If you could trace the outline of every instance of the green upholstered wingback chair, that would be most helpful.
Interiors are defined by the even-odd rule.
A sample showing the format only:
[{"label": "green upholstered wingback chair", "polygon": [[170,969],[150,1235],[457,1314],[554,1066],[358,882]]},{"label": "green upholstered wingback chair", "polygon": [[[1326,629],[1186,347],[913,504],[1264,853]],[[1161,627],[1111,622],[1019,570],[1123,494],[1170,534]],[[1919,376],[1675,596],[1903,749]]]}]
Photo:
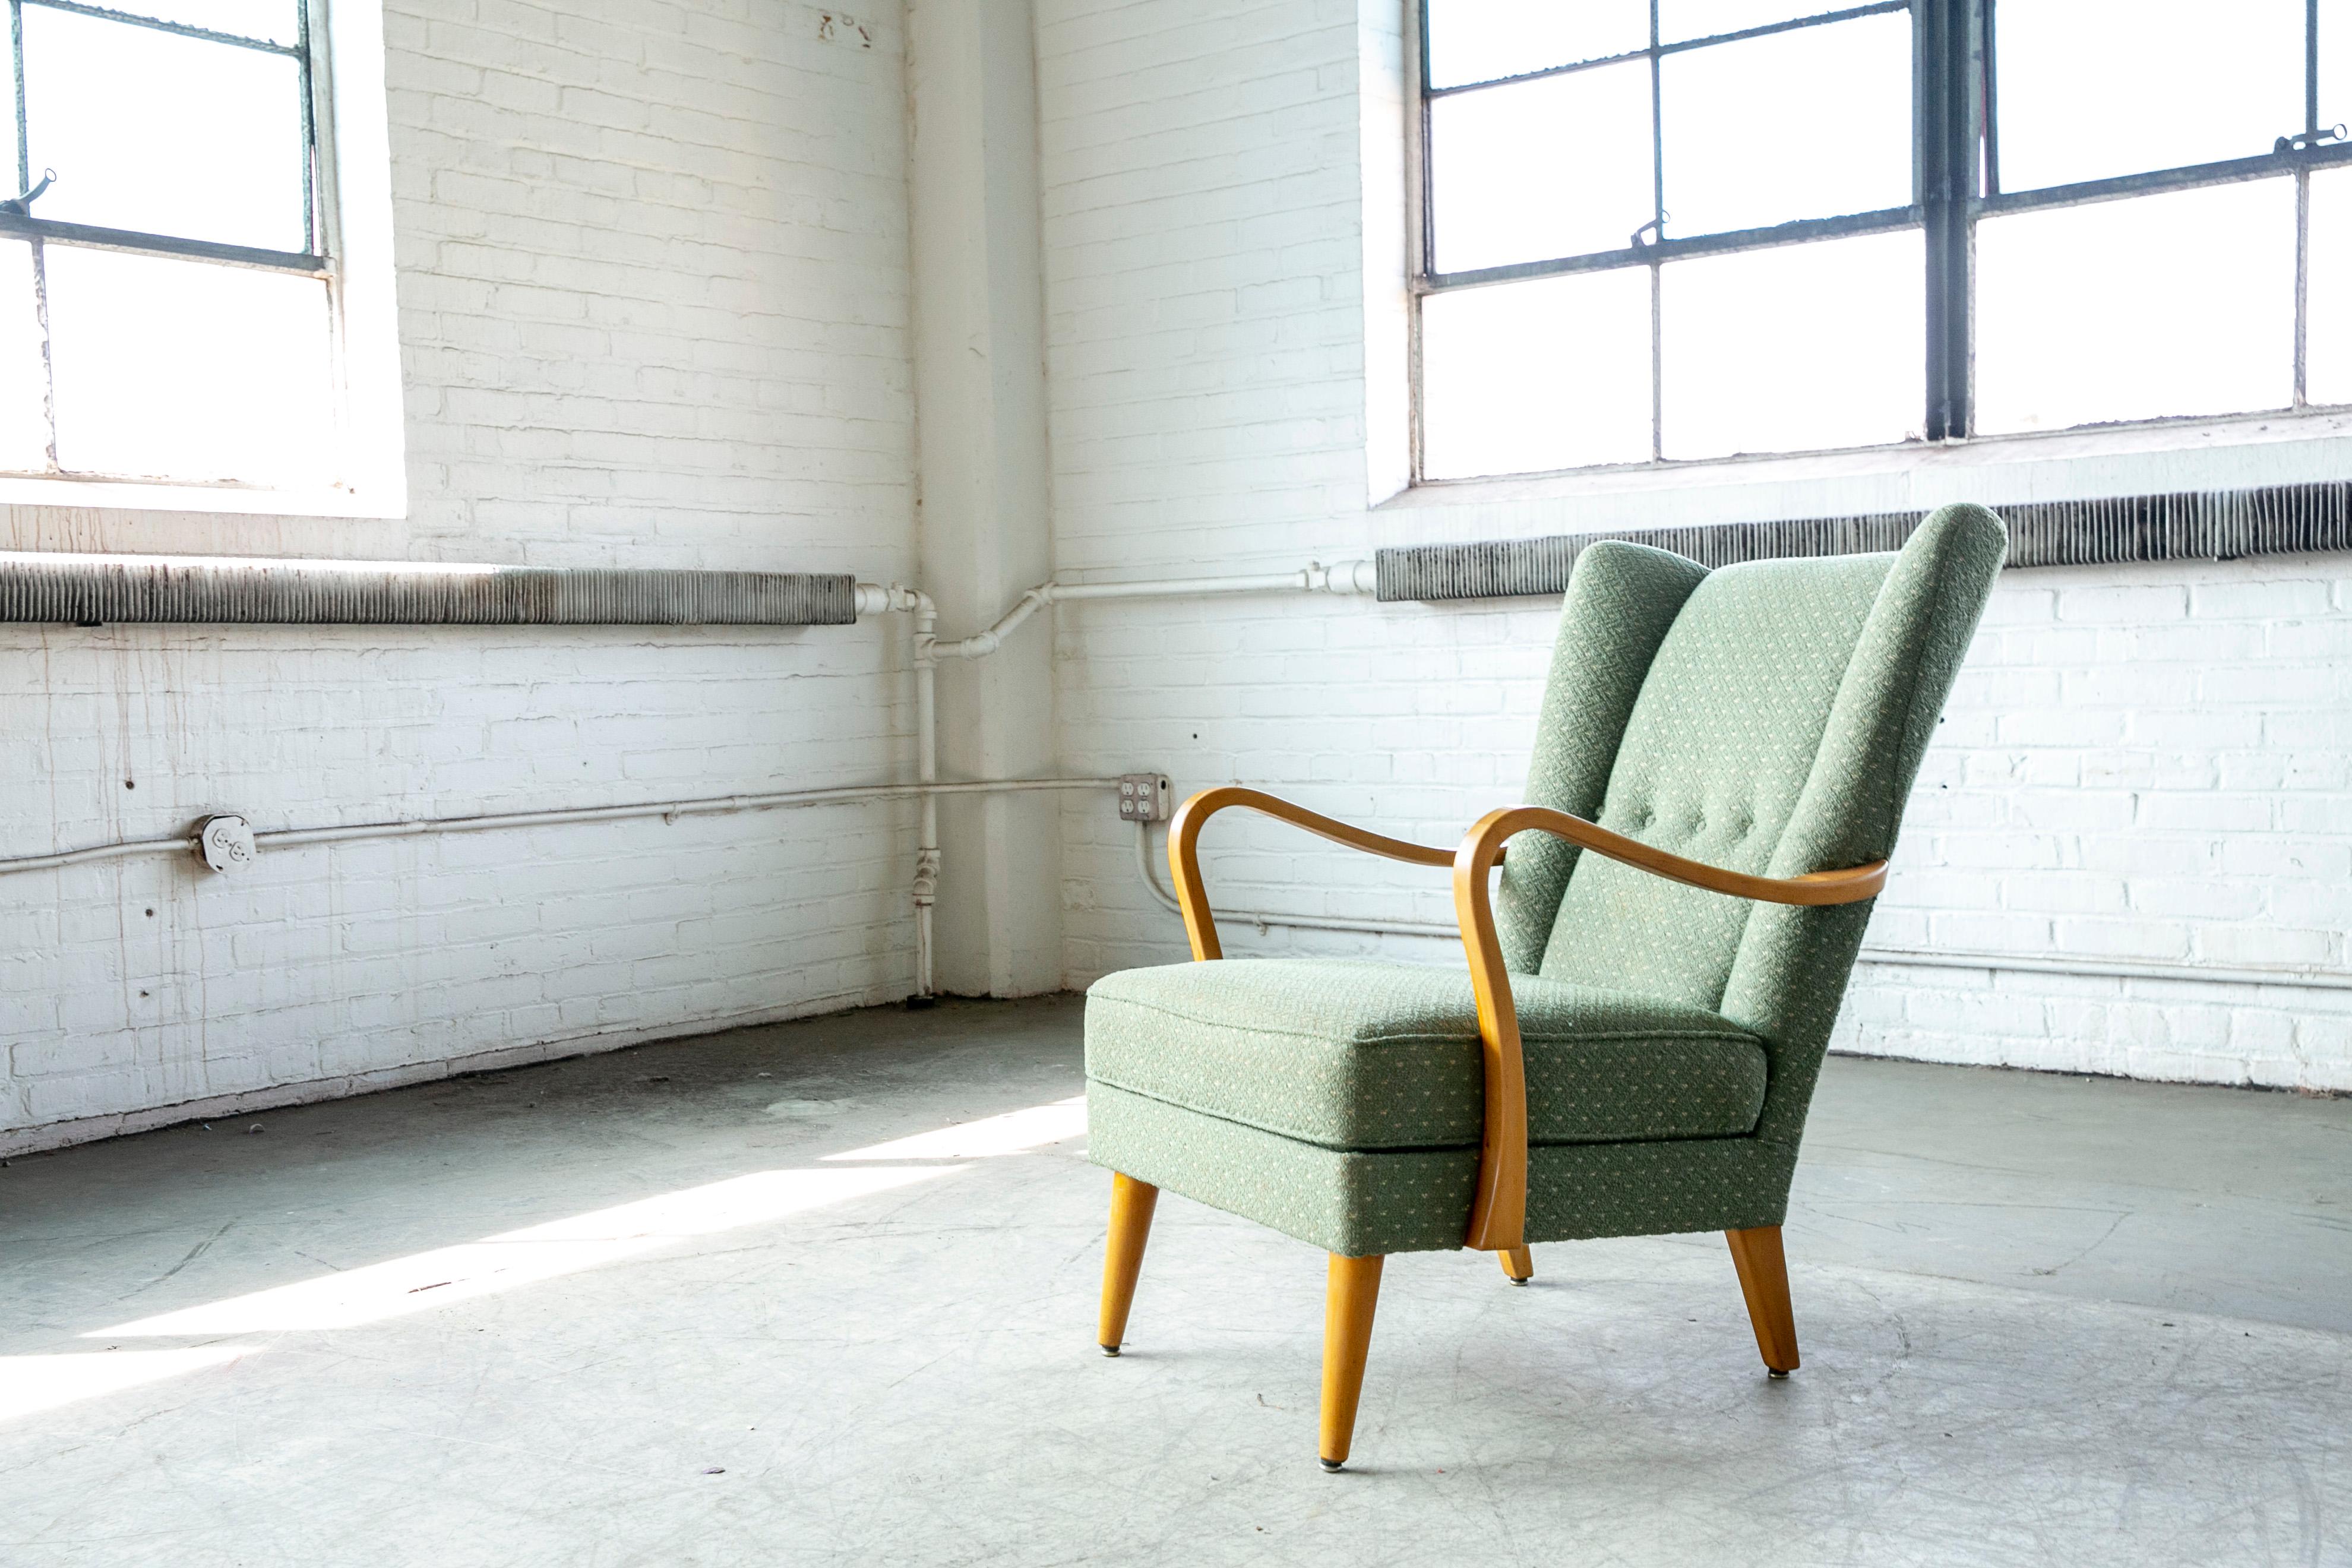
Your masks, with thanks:
[{"label": "green upholstered wingback chair", "polygon": [[[1948,506],[1927,518],[1899,553],[1748,563],[1714,571],[1655,548],[1601,542],[1582,552],[1568,586],[1524,805],[1488,813],[1454,850],[1385,839],[1245,788],[1212,789],[1189,800],[1171,826],[1171,855],[1196,963],[1115,973],[1092,986],[1085,1016],[1090,1158],[1115,1172],[1098,1341],[1117,1355],[1160,1187],[1309,1241],[1329,1254],[1319,1458],[1329,1469],[1347,1459],[1384,1255],[1461,1247],[1496,1252],[1512,1280],[1530,1275],[1529,1242],[1724,1229],[1768,1370],[1782,1376],[1798,1363],[1780,1234],[1809,1102],[1909,790],[2005,552],[2002,523],[1980,507]],[[1200,828],[1218,809],[1253,807],[1359,849],[1452,869],[1468,969],[1341,960],[1221,961],[1196,853]]]}]

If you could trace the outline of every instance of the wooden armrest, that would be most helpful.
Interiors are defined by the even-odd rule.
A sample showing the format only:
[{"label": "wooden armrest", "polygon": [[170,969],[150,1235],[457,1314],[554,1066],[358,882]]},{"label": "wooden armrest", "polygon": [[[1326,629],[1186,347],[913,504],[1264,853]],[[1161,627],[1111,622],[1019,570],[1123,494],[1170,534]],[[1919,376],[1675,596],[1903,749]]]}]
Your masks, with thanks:
[{"label": "wooden armrest", "polygon": [[1458,852],[1388,837],[1338,821],[1256,789],[1228,785],[1203,790],[1187,798],[1170,822],[1169,852],[1172,876],[1195,961],[1220,960],[1222,952],[1198,861],[1197,841],[1209,817],[1228,807],[1241,806],[1260,812],[1349,847],[1398,860],[1434,867],[1456,864]]},{"label": "wooden armrest", "polygon": [[1886,879],[1886,862],[1784,879],[1756,877],[1675,856],[1559,811],[1522,805],[1488,812],[1470,829],[1454,858],[1454,898],[1476,999],[1485,1076],[1485,1112],[1480,1170],[1465,1247],[1499,1252],[1523,1245],[1527,1190],[1528,1131],[1524,1063],[1514,999],[1492,912],[1488,875],[1507,838],[1536,829],[1565,838],[1583,848],[1672,880],[1737,897],[1801,906],[1825,906],[1857,902],[1876,895]]}]

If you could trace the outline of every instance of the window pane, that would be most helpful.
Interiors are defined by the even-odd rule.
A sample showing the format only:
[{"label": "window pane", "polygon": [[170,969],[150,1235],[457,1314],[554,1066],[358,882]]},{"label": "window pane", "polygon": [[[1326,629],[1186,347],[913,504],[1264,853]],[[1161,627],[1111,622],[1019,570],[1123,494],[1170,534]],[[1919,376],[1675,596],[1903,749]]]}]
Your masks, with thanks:
[{"label": "window pane", "polygon": [[107,8],[243,37],[291,45],[299,42],[299,0],[112,0]]},{"label": "window pane", "polygon": [[[0,155],[5,155],[5,163],[0,163],[0,185],[5,185],[5,191],[0,191],[0,198],[13,198],[27,186],[19,184],[19,171],[17,129],[13,113],[7,111],[7,100],[13,96],[13,88],[0,88]],[[37,181],[39,172],[37,168],[31,173]]]},{"label": "window pane", "polygon": [[2061,428],[2081,424],[2287,406],[2291,400],[2294,251],[2294,192],[2292,181],[2281,178],[1980,220],[1977,231],[1977,429],[1987,433]]},{"label": "window pane", "polygon": [[37,209],[47,218],[289,251],[304,249],[303,149],[297,65],[289,58],[30,5],[23,13],[27,121],[32,166],[55,168],[58,178]]},{"label": "window pane", "polygon": [[2319,123],[2324,127],[2352,123],[2352,0],[2320,0],[2318,21],[2320,61]]},{"label": "window pane", "polygon": [[1433,270],[1452,271],[1623,247],[1655,212],[1648,66],[1636,61],[1438,100],[1431,105],[1432,213],[1434,229]]},{"label": "window pane", "polygon": [[50,245],[47,263],[60,466],[74,471],[194,479],[302,482],[330,479],[331,429],[325,284],[318,279],[268,271]]},{"label": "window pane", "polygon": [[2314,404],[2352,404],[2352,168],[2315,173],[2312,179],[2308,312],[2306,323],[2306,395]]},{"label": "window pane", "polygon": [[2232,0],[2226,5],[2179,0],[2033,0],[1998,7],[1996,43],[2000,189],[2014,191],[2270,153],[2277,138],[2305,124],[2303,0]]},{"label": "window pane", "polygon": [[0,239],[0,469],[40,471],[46,468],[46,375],[43,369],[30,246]]},{"label": "window pane", "polygon": [[1892,443],[1919,435],[1924,400],[1924,250],[1918,230],[1690,259],[1662,268],[1663,451],[1668,458],[1704,458],[1747,453],[1820,449]]},{"label": "window pane", "polygon": [[[1660,0],[1659,12],[1662,42],[1675,42],[1737,32],[1800,17],[1848,8],[1847,5],[1792,0]],[[1868,4],[1871,0],[1848,0],[1848,4]]]},{"label": "window pane", "polygon": [[1458,478],[1647,460],[1651,455],[1650,271],[1633,267],[1431,296],[1423,304],[1423,468],[1428,479]]},{"label": "window pane", "polygon": [[1906,14],[1885,14],[1668,56],[1661,64],[1666,233],[1680,237],[1764,226],[1799,219],[1908,205],[1912,199],[1911,24]]},{"label": "window pane", "polygon": [[1577,0],[1571,5],[1554,0],[1427,0],[1430,85],[1439,87],[1488,79],[1646,48],[1649,37],[1649,9],[1645,0]]}]

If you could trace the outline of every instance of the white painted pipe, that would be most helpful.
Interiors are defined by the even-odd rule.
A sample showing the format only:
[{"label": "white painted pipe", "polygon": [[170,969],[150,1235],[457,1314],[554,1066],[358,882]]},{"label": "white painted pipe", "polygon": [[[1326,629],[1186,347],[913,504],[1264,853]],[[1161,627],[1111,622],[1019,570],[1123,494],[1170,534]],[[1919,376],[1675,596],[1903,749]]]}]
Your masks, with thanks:
[{"label": "white painted pipe", "polygon": [[[1117,778],[1066,778],[856,785],[529,812],[488,813],[471,816],[406,819],[378,823],[260,831],[253,836],[257,847],[276,848],[459,833],[663,817],[673,818],[879,800],[919,798],[929,803],[939,795],[1118,788]],[[194,853],[193,835],[100,846],[46,855],[0,860],[0,874],[34,871],[117,858]]]},{"label": "white painted pipe", "polygon": [[[935,659],[984,658],[1001,648],[1005,639],[1040,609],[1055,602],[1160,597],[1199,597],[1244,594],[1320,592],[1352,595],[1374,594],[1378,583],[1373,562],[1355,559],[1327,567],[1318,563],[1293,572],[1253,575],[1144,580],[1099,584],[1069,584],[1049,581],[1025,591],[991,627],[958,641],[934,643],[931,655]],[[872,584],[857,584],[856,600],[859,615],[868,615],[903,606],[889,600],[892,592]]]},{"label": "white painted pipe", "polygon": [[[1015,630],[1047,605],[1065,600],[1206,596],[1228,594],[1322,591],[1350,595],[1375,592],[1377,576],[1372,562],[1358,560],[1326,567],[1317,563],[1292,573],[1244,576],[1152,580],[1107,584],[1066,584],[1049,581],[1028,590],[988,629],[952,642],[939,641],[936,605],[923,591],[902,584],[856,584],[855,607],[861,617],[896,611],[913,617],[913,658],[917,701],[918,779],[928,785],[937,780],[936,668],[940,659],[977,659],[996,652]],[[917,1000],[928,1000],[934,993],[934,910],[941,860],[935,796],[926,795],[923,802],[912,895],[916,918]]]}]

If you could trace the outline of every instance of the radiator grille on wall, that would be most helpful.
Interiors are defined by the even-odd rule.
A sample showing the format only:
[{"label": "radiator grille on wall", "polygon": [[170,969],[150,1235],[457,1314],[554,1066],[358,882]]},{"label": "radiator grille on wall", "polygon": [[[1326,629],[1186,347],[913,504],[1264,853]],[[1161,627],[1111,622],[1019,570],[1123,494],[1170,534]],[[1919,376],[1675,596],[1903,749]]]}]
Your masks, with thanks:
[{"label": "radiator grille on wall", "polygon": [[548,568],[422,563],[0,552],[0,622],[71,623],[483,625],[846,625],[856,621],[855,579],[847,574],[603,568]]},{"label": "radiator grille on wall", "polygon": [[[2009,527],[2011,568],[2187,560],[2225,560],[2252,555],[2352,551],[2352,483],[2334,482],[2240,490],[1995,506]],[[1780,521],[1612,531],[1527,540],[1383,548],[1376,553],[1377,595],[1381,601],[1442,600],[1562,593],[1578,552],[1598,540],[1624,540],[1674,551],[1713,567],[1750,560],[1851,554],[1898,549],[1924,514],[1906,512]]]}]

